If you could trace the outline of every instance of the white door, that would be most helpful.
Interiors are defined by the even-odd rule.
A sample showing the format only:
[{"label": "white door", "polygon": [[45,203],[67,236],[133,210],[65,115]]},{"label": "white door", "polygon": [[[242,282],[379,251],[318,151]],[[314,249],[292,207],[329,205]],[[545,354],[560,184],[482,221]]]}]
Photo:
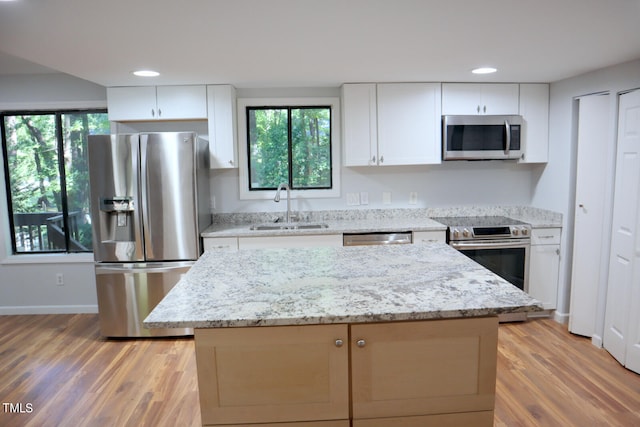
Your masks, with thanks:
[{"label": "white door", "polygon": [[640,228],[639,202],[640,198],[640,89],[620,96],[618,131],[616,184],[615,191],[610,268],[608,286],[604,338],[604,347],[620,362],[636,372],[640,372],[640,241],[638,235]]},{"label": "white door", "polygon": [[573,255],[569,328],[572,333],[592,337],[596,331],[596,319],[598,292],[601,282],[606,282],[606,277],[600,279],[601,265],[603,261],[602,252],[607,250],[607,238],[610,228],[604,224],[605,207],[603,202],[606,198],[607,186],[607,162],[609,149],[610,121],[609,117],[610,105],[610,96],[606,94],[586,96],[579,99],[578,140]]}]

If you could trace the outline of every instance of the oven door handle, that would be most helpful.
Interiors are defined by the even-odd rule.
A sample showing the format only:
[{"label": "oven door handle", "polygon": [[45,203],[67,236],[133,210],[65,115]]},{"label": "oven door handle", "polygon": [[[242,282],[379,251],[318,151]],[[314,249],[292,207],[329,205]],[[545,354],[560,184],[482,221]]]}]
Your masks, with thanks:
[{"label": "oven door handle", "polygon": [[526,240],[518,240],[506,241],[502,241],[484,242],[449,242],[450,246],[458,250],[465,250],[486,249],[507,248],[522,247],[526,247],[530,246],[530,241]]}]

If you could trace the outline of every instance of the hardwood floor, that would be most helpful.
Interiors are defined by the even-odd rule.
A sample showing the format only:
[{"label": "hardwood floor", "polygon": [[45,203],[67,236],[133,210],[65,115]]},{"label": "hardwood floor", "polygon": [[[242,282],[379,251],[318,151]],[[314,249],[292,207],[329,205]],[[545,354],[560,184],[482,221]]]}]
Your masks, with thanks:
[{"label": "hardwood floor", "polygon": [[[200,426],[200,420],[193,340],[186,339],[105,340],[98,335],[97,315],[47,315],[43,316],[0,316],[0,427],[79,426]],[[498,373],[496,391],[495,426],[640,426],[640,376],[621,367],[606,351],[592,346],[589,339],[570,335],[564,326],[546,318],[523,323],[501,324],[499,334]]]}]

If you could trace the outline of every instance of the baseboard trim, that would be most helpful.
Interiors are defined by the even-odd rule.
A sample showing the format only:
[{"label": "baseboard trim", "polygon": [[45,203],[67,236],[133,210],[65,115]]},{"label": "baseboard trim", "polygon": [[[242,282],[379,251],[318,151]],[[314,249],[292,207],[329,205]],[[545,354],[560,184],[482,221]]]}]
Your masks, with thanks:
[{"label": "baseboard trim", "polygon": [[98,313],[98,305],[69,305],[59,306],[8,306],[0,307],[0,315],[29,315],[52,314],[93,314]]},{"label": "baseboard trim", "polygon": [[556,310],[553,317],[556,322],[563,324],[568,325],[569,321],[570,314],[568,313],[562,313]]},{"label": "baseboard trim", "polygon": [[592,337],[591,341],[593,345],[599,348],[603,348],[603,340],[601,336],[594,334]]}]

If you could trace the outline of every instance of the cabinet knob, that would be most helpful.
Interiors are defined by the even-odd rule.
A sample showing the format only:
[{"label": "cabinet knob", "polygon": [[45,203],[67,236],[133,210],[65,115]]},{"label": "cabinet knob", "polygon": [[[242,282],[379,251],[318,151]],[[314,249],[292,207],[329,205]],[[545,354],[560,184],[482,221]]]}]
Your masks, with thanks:
[{"label": "cabinet knob", "polygon": [[375,154],[372,158],[372,163],[375,164],[376,162],[376,158]]},{"label": "cabinet knob", "polygon": [[158,109],[158,117],[162,117],[161,116],[162,112],[161,114],[161,109]]},{"label": "cabinet knob", "polygon": [[338,347],[342,347],[344,343],[342,339],[336,339],[335,342],[335,346]]},{"label": "cabinet knob", "polygon": [[357,339],[356,345],[361,348],[364,347],[365,347],[366,343],[364,339],[359,339],[358,341]]},{"label": "cabinet knob", "polygon": [[155,117],[155,111],[153,108],[151,111],[151,116],[154,117]]},{"label": "cabinet knob", "polygon": [[229,160],[228,162],[230,165],[234,165],[234,161],[233,160]]},{"label": "cabinet knob", "polygon": [[480,112],[480,105],[478,105],[476,110],[477,110],[478,115]]},{"label": "cabinet knob", "polygon": [[384,162],[384,158],[382,155],[380,158],[380,163],[382,164]]}]

